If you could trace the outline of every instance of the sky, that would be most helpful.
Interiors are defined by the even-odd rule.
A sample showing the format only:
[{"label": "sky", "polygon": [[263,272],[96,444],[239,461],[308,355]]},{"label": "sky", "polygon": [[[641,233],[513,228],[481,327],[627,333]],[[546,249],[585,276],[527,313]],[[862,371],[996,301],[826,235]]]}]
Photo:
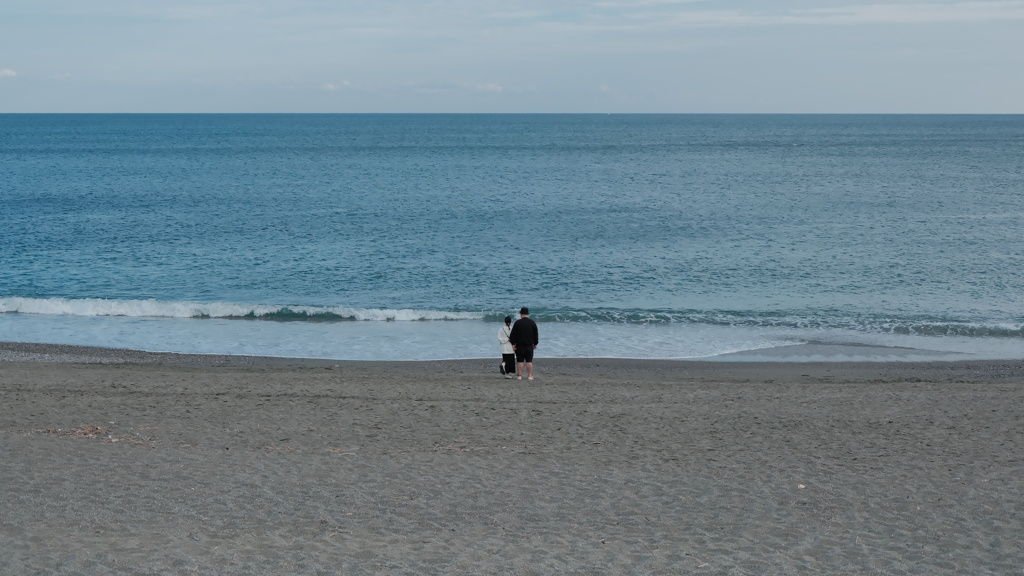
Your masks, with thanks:
[{"label": "sky", "polygon": [[803,0],[288,0],[0,0],[0,112],[285,112],[690,113],[1024,113],[1024,0],[989,1]]}]

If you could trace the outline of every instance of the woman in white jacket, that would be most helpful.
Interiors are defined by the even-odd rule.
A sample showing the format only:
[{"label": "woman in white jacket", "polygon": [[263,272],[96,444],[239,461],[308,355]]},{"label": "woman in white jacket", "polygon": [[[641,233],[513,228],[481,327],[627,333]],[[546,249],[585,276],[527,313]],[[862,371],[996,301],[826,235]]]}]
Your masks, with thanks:
[{"label": "woman in white jacket", "polygon": [[512,378],[516,370],[515,363],[515,357],[512,345],[509,341],[509,337],[511,332],[511,326],[512,318],[507,315],[504,320],[504,325],[500,328],[497,336],[500,346],[502,357],[502,363],[499,364],[499,371],[508,379]]}]

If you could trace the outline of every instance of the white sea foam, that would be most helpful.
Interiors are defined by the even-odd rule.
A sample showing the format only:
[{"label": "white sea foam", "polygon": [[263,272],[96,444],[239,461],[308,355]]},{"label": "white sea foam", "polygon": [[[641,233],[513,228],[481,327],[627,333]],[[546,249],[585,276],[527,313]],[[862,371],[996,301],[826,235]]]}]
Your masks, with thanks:
[{"label": "white sea foam", "polygon": [[38,298],[8,297],[0,299],[0,313],[11,313],[95,317],[168,318],[248,318],[274,320],[306,319],[376,321],[467,320],[477,320],[483,318],[481,313],[407,309],[373,309],[346,307],[326,307],[279,305],[260,305],[220,302],[207,303],[183,301],[174,302],[150,300]]},{"label": "white sea foam", "polygon": [[[251,355],[360,360],[424,360],[454,358],[498,358],[497,322],[476,321],[402,322],[281,322],[239,321],[226,318],[187,318],[111,315],[0,314],[0,340],[97,346],[186,353]],[[929,336],[874,335],[836,330],[804,330],[688,324],[634,324],[542,322],[538,357],[689,359],[751,361],[897,361],[966,359],[1024,359],[1024,344],[1017,338],[958,338]]]}]

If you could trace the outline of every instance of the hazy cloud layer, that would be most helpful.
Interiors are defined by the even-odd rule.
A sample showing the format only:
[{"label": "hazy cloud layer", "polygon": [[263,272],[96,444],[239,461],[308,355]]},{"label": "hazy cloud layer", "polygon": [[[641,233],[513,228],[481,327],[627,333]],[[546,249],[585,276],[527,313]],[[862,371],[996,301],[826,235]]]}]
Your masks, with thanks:
[{"label": "hazy cloud layer", "polygon": [[1024,112],[1024,0],[977,2],[924,1],[904,2],[669,0],[346,1],[172,0],[155,4],[122,0],[19,0],[6,2],[0,22],[0,51],[9,61],[0,78],[19,77],[0,91],[0,111],[449,111]]}]

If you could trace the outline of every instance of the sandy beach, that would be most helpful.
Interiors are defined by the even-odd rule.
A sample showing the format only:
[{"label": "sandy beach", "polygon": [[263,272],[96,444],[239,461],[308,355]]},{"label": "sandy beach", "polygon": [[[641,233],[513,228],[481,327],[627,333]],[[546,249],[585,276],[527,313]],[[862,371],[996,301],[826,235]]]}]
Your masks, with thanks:
[{"label": "sandy beach", "polygon": [[1020,574],[1024,559],[1024,367],[1020,362],[843,363],[699,362],[538,358],[535,382],[506,380],[497,373],[498,359],[431,362],[359,362],[165,354],[0,342],[0,574]]}]

